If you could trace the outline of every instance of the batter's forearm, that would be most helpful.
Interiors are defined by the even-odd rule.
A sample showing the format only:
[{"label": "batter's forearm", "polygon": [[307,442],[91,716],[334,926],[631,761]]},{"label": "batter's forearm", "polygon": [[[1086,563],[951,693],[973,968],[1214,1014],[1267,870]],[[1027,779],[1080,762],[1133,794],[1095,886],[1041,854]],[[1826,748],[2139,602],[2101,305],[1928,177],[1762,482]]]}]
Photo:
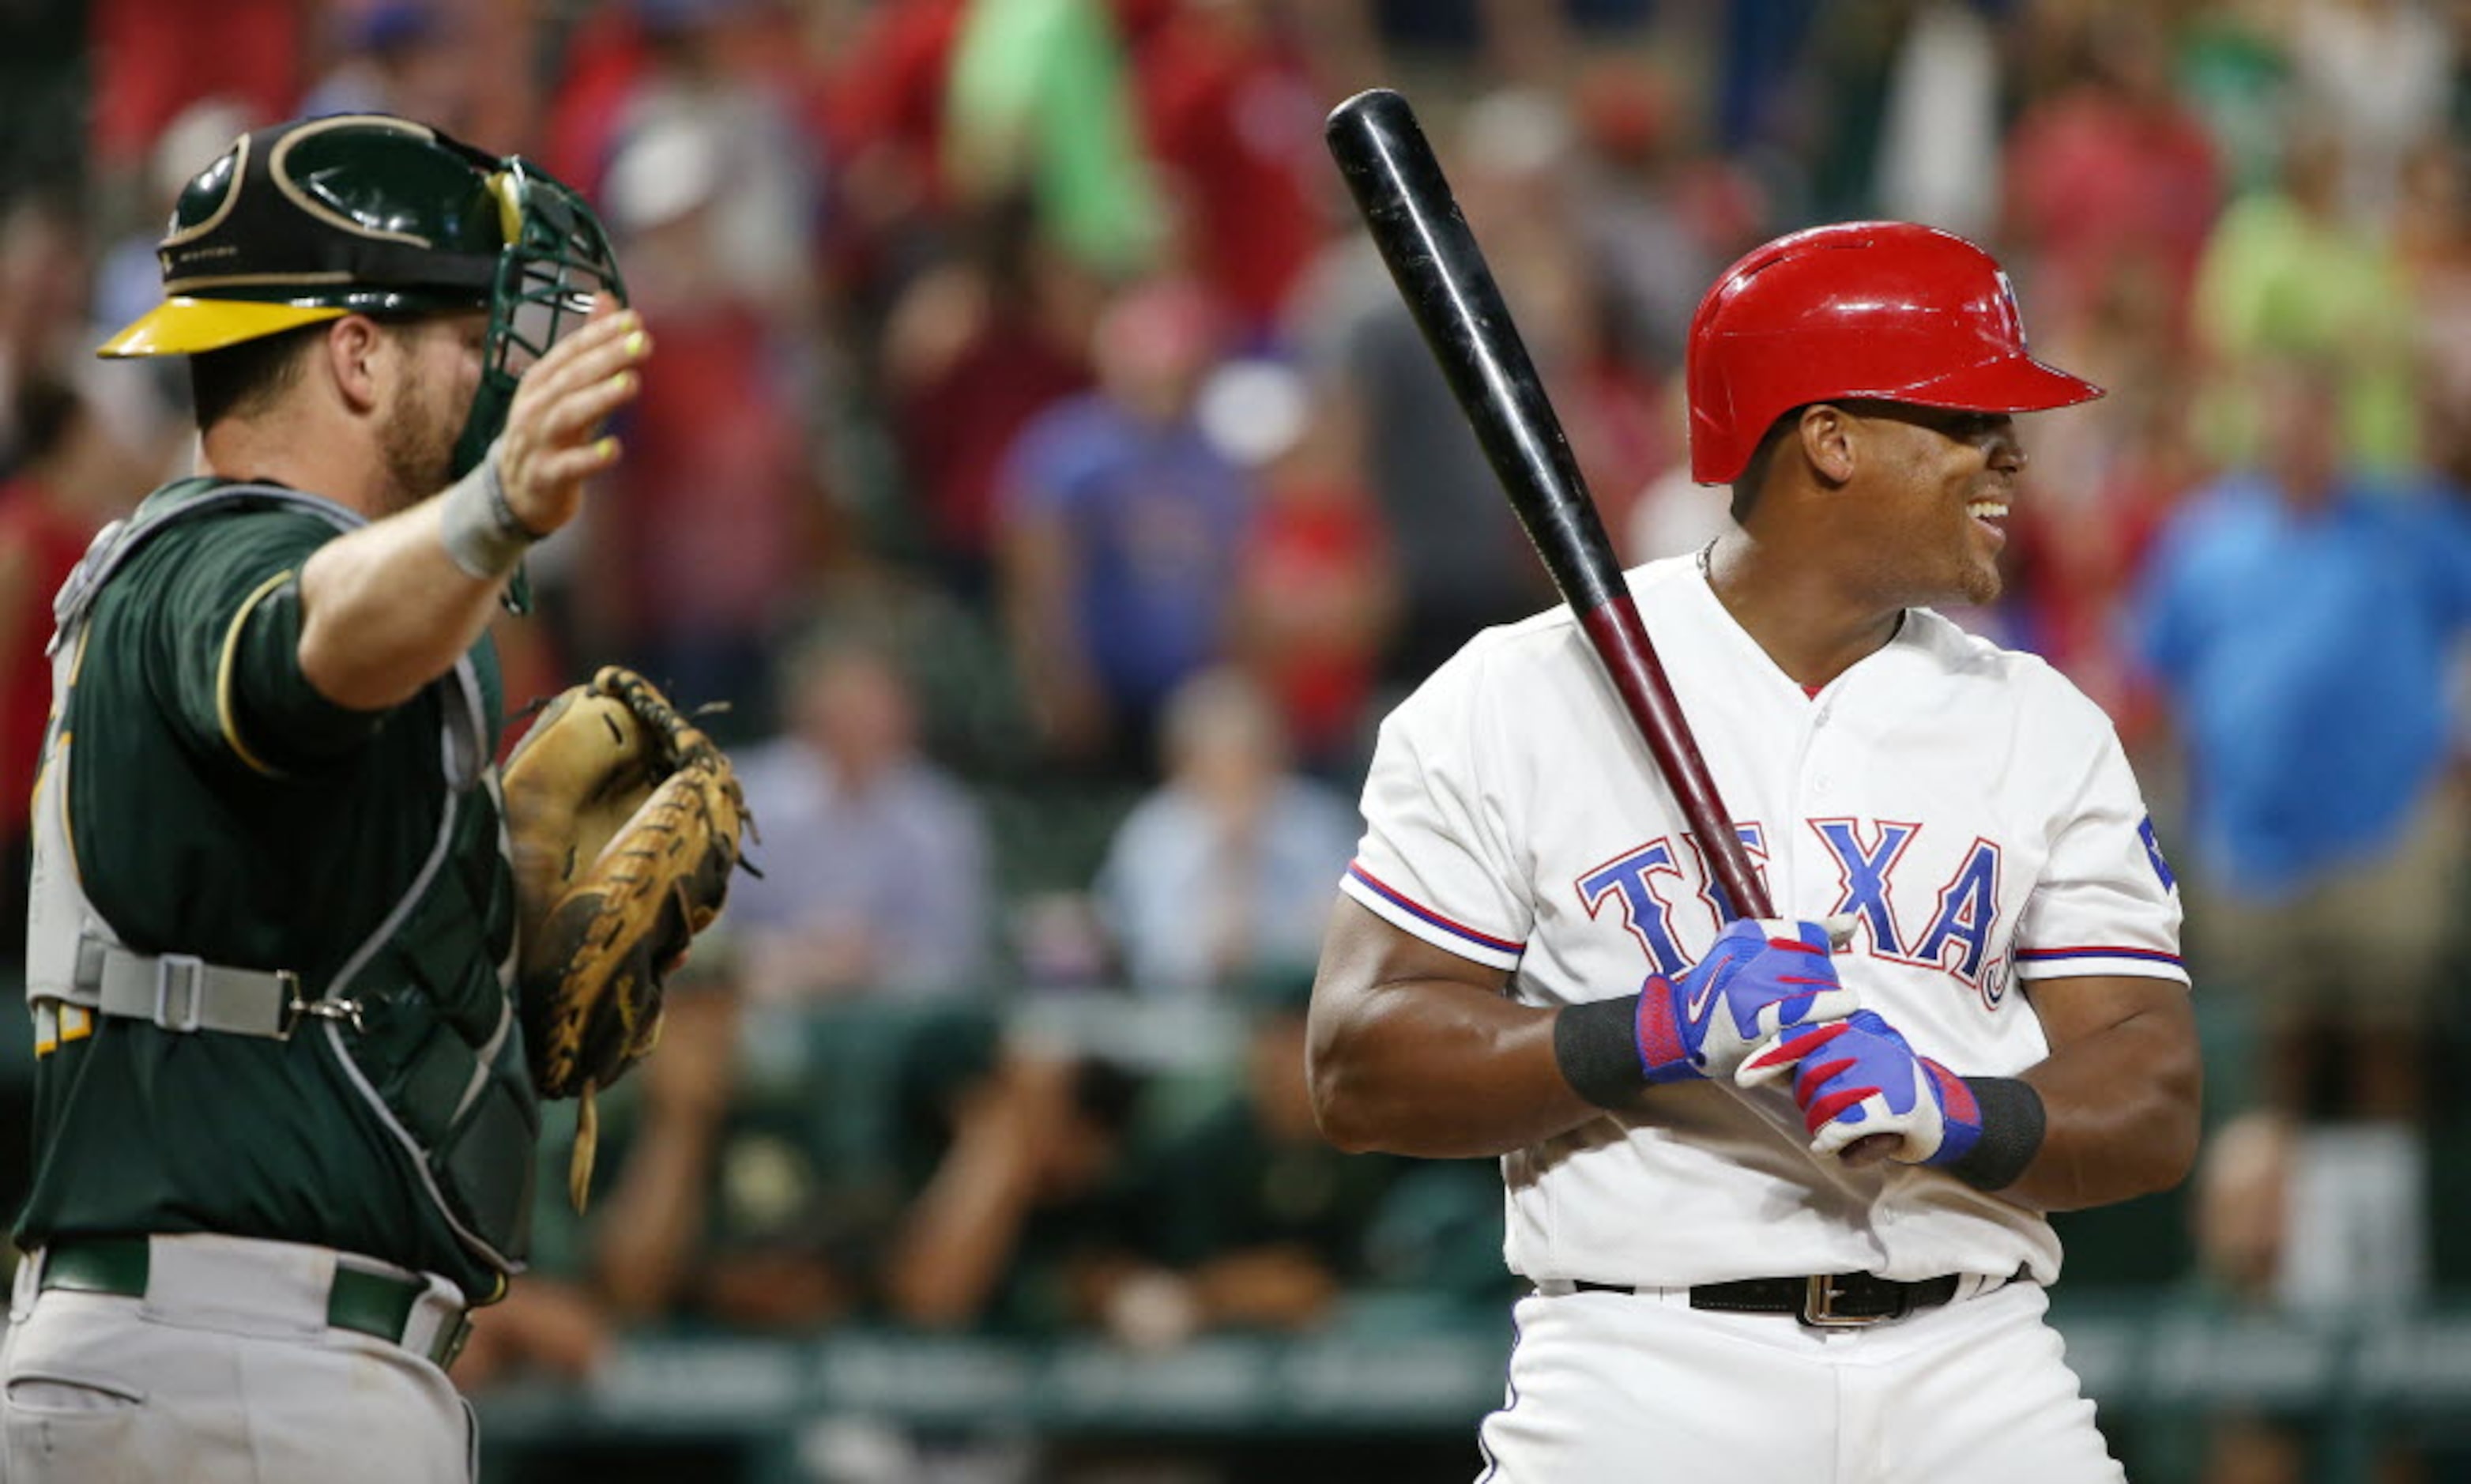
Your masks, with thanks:
[{"label": "batter's forearm", "polygon": [[1568,1086],[1556,1060],[1553,1011],[1522,1005],[1451,980],[1422,980],[1383,984],[1355,997],[1345,1014],[1316,1014],[1308,1069],[1317,1120],[1326,1139],[1349,1152],[1382,1152],[1430,1158],[1487,1158],[1534,1144],[1604,1114]]},{"label": "batter's forearm", "polygon": [[2023,1075],[2043,1100],[2045,1130],[2042,1145],[2021,1177],[1999,1194],[2040,1210],[2075,1210],[2106,1205],[2174,1188],[2187,1176],[2199,1142],[2201,1070],[2193,1030],[2180,1013],[2158,1009],[2139,1014],[2095,1035],[2066,1045]]}]

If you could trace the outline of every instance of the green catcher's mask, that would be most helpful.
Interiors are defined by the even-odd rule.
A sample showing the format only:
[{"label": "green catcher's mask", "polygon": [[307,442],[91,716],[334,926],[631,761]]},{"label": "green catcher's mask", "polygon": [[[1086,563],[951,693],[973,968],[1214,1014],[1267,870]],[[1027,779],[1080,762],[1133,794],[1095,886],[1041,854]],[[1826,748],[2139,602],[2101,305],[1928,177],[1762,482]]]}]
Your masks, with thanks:
[{"label": "green catcher's mask", "polygon": [[105,358],[179,355],[210,351],[352,313],[389,317],[486,308],[489,318],[482,379],[455,451],[454,478],[470,472],[501,431],[517,383],[524,371],[588,313],[595,294],[626,295],[605,231],[581,196],[521,156],[497,157],[415,122],[384,115],[339,115],[295,121],[245,134],[184,187],[157,250],[167,299],[97,348]]}]

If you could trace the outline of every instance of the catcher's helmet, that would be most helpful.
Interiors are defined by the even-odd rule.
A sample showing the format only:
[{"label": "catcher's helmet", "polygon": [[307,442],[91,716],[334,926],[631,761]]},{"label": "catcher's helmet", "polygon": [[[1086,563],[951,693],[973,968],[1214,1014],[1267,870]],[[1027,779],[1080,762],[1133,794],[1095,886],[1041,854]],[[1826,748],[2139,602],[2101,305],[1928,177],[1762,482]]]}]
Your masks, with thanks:
[{"label": "catcher's helmet", "polygon": [[1686,366],[1692,478],[1700,483],[1726,483],[1739,478],[1774,421],[1789,411],[1814,402],[1863,398],[1965,411],[2015,412],[2061,407],[2101,396],[2103,389],[2030,357],[2012,288],[1993,258],[1964,238],[1934,228],[1900,223],[1864,222],[1822,226],[1782,237],[1745,255],[1719,278],[1696,310],[1688,340]]},{"label": "catcher's helmet", "polygon": [[587,311],[592,294],[625,295],[605,233],[582,198],[521,157],[497,157],[409,120],[380,115],[342,115],[296,121],[247,133],[190,181],[179,197],[157,250],[168,298],[97,349],[106,358],[206,352],[352,313],[397,315],[485,308],[491,313],[482,380],[455,455],[457,475],[474,466],[501,428],[518,376]]}]

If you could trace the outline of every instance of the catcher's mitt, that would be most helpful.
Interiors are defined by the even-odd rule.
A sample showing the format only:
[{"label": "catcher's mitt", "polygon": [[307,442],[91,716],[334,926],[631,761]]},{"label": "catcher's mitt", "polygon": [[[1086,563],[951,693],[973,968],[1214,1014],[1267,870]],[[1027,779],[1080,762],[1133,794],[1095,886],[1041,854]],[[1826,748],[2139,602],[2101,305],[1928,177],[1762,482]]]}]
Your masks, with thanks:
[{"label": "catcher's mitt", "polygon": [[578,1209],[588,1187],[596,1123],[593,1095],[650,1051],[658,1039],[663,978],[682,961],[692,938],[717,919],[741,855],[741,833],[752,827],[727,757],[648,681],[614,665],[554,698],[511,753],[502,779],[519,912],[519,1000],[531,1075],[542,1095],[583,1100],[572,1187]]}]

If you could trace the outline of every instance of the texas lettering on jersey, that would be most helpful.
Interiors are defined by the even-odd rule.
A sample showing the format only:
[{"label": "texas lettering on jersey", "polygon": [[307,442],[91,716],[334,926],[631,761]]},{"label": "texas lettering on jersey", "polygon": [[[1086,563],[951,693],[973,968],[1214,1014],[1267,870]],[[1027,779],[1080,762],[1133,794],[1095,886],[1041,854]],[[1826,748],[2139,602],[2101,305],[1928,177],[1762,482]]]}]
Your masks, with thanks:
[{"label": "texas lettering on jersey", "polygon": [[[1995,1007],[2006,992],[2006,954],[1998,953],[2000,845],[1976,836],[1959,855],[1953,870],[1899,869],[1925,828],[1919,823],[1840,818],[1805,820],[1837,864],[1842,889],[1824,915],[1850,915],[1855,921],[1853,948],[1879,958],[1913,966],[1938,968]],[[1695,836],[1654,839],[1579,876],[1573,884],[1591,918],[1613,912],[1659,975],[1677,976],[1692,962],[1680,946],[1677,912],[1693,914],[1694,939],[1708,936],[1731,917]],[[1735,825],[1755,870],[1767,858],[1765,830],[1757,824]]]}]

